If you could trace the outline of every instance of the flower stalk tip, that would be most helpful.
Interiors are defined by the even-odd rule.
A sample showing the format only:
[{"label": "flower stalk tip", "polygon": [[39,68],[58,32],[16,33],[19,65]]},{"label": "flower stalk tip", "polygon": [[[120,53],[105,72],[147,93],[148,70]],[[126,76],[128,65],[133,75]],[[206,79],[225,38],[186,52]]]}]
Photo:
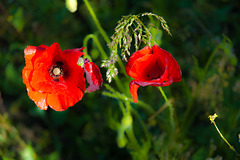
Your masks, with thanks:
[{"label": "flower stalk tip", "polygon": [[236,153],[236,155],[240,157],[240,155],[235,149],[227,140],[222,134],[218,127],[217,126],[215,122],[215,119],[219,116],[215,113],[214,115],[209,115],[208,117],[210,120],[212,124],[214,124],[215,127],[217,131],[221,137],[229,147],[230,149]]},{"label": "flower stalk tip", "polygon": [[215,120],[218,116],[215,112],[214,115],[209,115],[208,118],[210,119],[211,123],[214,123]]}]

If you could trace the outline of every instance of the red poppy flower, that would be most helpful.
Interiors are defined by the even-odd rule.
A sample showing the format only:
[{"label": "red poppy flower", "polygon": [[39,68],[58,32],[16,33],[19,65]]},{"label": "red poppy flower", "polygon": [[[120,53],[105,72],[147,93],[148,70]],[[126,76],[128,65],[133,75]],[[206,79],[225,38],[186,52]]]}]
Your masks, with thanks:
[{"label": "red poppy flower", "polygon": [[72,106],[76,103],[81,100],[84,94],[85,90],[85,85],[84,70],[81,66],[77,65],[78,60],[80,56],[85,55],[81,51],[85,48],[69,49],[61,51],[60,47],[58,43],[53,43],[50,47],[42,45],[38,47],[33,46],[29,46],[24,50],[26,66],[24,68],[22,72],[23,76],[23,81],[27,88],[29,97],[33,100],[40,109],[46,110],[49,106],[53,109],[57,111],[63,111]]},{"label": "red poppy flower", "polygon": [[155,45],[151,48],[147,46],[131,55],[128,61],[126,68],[126,73],[131,77],[135,79],[131,81],[129,85],[130,92],[132,96],[135,103],[138,101],[137,91],[140,85],[141,86],[167,86],[171,84],[173,82],[177,82],[181,81],[181,76],[182,74],[179,66],[175,59],[174,59],[170,53],[162,49],[157,45]]}]

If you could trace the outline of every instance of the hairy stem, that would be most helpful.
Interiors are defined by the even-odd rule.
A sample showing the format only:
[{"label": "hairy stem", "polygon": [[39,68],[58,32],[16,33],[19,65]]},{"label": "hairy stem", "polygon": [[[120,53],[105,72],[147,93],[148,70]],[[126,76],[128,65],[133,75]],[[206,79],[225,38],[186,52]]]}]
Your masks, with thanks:
[{"label": "hairy stem", "polygon": [[[109,38],[104,30],[100,24],[96,16],[96,15],[93,10],[88,1],[89,0],[84,0],[84,2],[86,6],[89,11],[91,16],[92,16],[93,20],[97,27],[100,33],[104,39],[107,44],[109,44],[111,42],[110,38]],[[118,63],[121,69],[122,73],[124,73],[126,76],[125,69],[125,68],[123,63],[119,56],[118,57]],[[106,57],[105,59],[107,59]]]},{"label": "hairy stem", "polygon": [[97,27],[100,33],[106,42],[106,43],[110,43],[110,40],[106,33],[101,26],[93,10],[88,1],[89,0],[84,0],[84,2],[86,6],[89,11],[91,16],[92,16],[93,20]]},{"label": "hairy stem", "polygon": [[175,129],[174,115],[174,111],[173,107],[166,96],[162,88],[163,87],[158,87],[165,100],[169,107],[169,114],[170,112],[169,118],[172,129],[173,132]]},{"label": "hairy stem", "polygon": [[[118,100],[128,101],[133,103],[133,99],[128,97],[124,94],[122,94],[116,91],[111,87],[107,84],[105,84],[105,87],[111,92],[113,93],[106,92],[102,92],[102,94],[110,97],[120,99]],[[139,106],[150,114],[154,114],[155,112],[153,108],[149,105],[139,100],[138,99],[138,103],[136,103],[140,105]]]},{"label": "hairy stem", "polygon": [[151,143],[151,136],[148,130],[146,125],[137,111],[133,108],[131,108],[131,111],[140,123],[143,128],[144,132],[146,136],[147,141],[150,143]]},{"label": "hairy stem", "polygon": [[135,149],[133,150],[137,150],[135,151],[139,150],[140,147],[133,131],[133,129],[131,125],[130,127],[126,129],[126,133],[131,143],[133,148]]},{"label": "hairy stem", "polygon": [[[133,102],[132,98],[128,98],[128,97],[115,91],[112,93],[107,92],[103,91],[102,94],[106,96],[114,98],[125,101]],[[155,112],[152,108],[152,107],[145,103],[139,100],[138,101],[139,107],[140,107],[146,111],[150,114],[155,114]],[[109,91],[109,85],[105,85],[105,86]]]},{"label": "hairy stem", "polygon": [[93,34],[89,34],[84,38],[83,45],[85,48],[85,54],[89,55],[88,54],[87,47],[88,40],[92,38],[95,43],[96,44],[99,51],[100,52],[103,59],[107,59],[108,58],[106,53],[100,43],[97,37],[95,37],[97,36]]}]

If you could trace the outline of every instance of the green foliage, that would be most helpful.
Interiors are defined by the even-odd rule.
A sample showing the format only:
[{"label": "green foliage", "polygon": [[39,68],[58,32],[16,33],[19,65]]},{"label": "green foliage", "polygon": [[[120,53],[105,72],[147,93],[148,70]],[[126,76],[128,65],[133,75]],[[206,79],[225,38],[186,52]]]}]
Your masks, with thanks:
[{"label": "green foliage", "polygon": [[19,7],[15,12],[14,14],[8,17],[8,21],[15,27],[18,32],[21,32],[23,29],[25,22],[23,12],[23,8],[21,7]]},{"label": "green foliage", "polygon": [[[239,53],[240,47],[239,2],[234,0],[212,1],[204,0],[192,1],[188,0],[178,1],[140,0],[122,1],[92,0],[88,2],[106,33],[103,37],[83,2],[78,0],[78,5],[66,0],[62,1],[37,0],[33,1],[23,0],[9,0],[0,2],[0,124],[0,159],[7,160],[24,159],[49,160],[68,159],[97,159],[101,160],[106,159],[118,160],[122,159],[151,160],[216,159],[239,160],[238,156],[234,153],[219,135],[217,131],[208,119],[208,115],[218,113],[217,124],[223,135],[239,154],[240,144],[239,139],[240,127],[240,80]],[[71,48],[85,47],[86,56],[91,56],[93,61],[100,65],[103,59],[107,70],[108,81],[112,78],[111,86],[106,84],[100,91],[85,94],[82,100],[73,107],[64,112],[56,112],[52,110],[43,111],[37,108],[34,102],[28,98],[26,88],[22,83],[21,72],[24,66],[24,48],[30,45],[37,46],[41,44],[49,45],[55,42],[59,42],[62,49]],[[171,129],[169,105],[164,99],[157,88],[151,86],[139,88],[138,92],[139,100],[137,104],[133,103],[128,86],[131,79],[125,75],[125,61],[122,62],[120,56],[125,59],[143,46],[157,44],[171,53],[178,62],[183,73],[182,81],[163,88],[166,96],[174,109],[174,119],[175,129]],[[172,36],[168,36],[161,28],[170,31],[164,20],[157,15],[163,16],[171,27]],[[68,6],[78,10],[72,14],[66,7],[66,1]],[[111,44],[107,40],[106,35],[113,35]],[[101,72],[105,77],[105,70],[101,67]],[[149,14],[138,14],[144,12]]]},{"label": "green foliage", "polygon": [[22,159],[27,160],[36,160],[36,155],[31,145],[27,145],[21,152],[20,154],[21,154]]}]

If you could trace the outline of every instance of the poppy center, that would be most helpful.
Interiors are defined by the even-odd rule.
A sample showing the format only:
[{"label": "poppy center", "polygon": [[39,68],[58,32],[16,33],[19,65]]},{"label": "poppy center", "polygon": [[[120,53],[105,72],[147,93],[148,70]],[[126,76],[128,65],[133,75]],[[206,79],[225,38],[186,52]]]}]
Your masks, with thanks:
[{"label": "poppy center", "polygon": [[58,80],[59,77],[63,77],[64,73],[62,67],[63,63],[61,62],[57,62],[56,65],[52,65],[49,72],[51,77],[53,77],[55,81],[59,81]]},{"label": "poppy center", "polygon": [[53,74],[56,76],[60,76],[61,74],[61,68],[56,67],[56,68],[53,69]]}]

